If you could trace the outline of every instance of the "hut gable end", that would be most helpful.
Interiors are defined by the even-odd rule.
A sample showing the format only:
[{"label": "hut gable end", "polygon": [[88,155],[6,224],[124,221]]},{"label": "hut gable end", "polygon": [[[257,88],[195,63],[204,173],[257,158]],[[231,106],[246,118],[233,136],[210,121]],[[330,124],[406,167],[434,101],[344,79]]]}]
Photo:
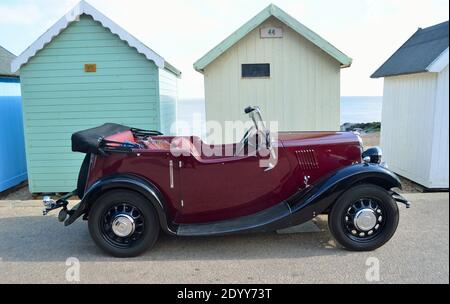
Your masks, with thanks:
[{"label": "hut gable end", "polygon": [[352,59],[343,53],[327,41],[275,5],[271,4],[242,26],[202,57],[194,63],[194,68],[199,72],[203,73],[207,66],[216,60],[217,60],[235,44],[248,35],[254,30],[258,28],[269,19],[275,18],[284,25],[313,44],[340,63],[341,67],[343,68],[351,66]]},{"label": "hut gable end", "polygon": [[[340,121],[340,69],[351,64],[351,59],[341,53],[342,56],[332,56],[329,52],[338,50],[332,47],[323,39],[312,40],[315,34],[272,4],[195,63],[194,67],[204,75],[206,119],[219,122],[223,124],[227,121],[242,119],[242,110],[250,104],[259,106],[267,121],[277,122],[278,130],[286,131],[311,130],[338,130]],[[226,139],[221,141],[229,143]]]}]

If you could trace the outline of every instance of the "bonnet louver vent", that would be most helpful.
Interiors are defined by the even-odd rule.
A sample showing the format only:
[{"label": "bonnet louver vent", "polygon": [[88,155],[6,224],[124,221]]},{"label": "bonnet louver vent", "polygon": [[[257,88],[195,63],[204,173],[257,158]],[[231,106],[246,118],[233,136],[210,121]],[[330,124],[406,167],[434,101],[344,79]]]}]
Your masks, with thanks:
[{"label": "bonnet louver vent", "polygon": [[301,169],[305,170],[309,170],[318,169],[319,167],[318,161],[317,158],[316,153],[314,150],[310,149],[303,149],[305,150],[300,150],[295,152],[297,157],[297,159]]}]

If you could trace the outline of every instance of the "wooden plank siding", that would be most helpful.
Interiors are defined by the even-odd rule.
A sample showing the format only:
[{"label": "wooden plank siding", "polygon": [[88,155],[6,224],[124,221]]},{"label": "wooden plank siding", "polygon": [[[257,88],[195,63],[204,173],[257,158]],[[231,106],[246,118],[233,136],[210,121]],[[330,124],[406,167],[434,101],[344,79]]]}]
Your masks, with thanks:
[{"label": "wooden plank siding", "polygon": [[[57,192],[67,192],[75,189],[77,177],[83,155],[71,151],[71,134],[80,130],[97,126],[107,122],[113,122],[148,129],[161,129],[159,95],[159,72],[155,64],[101,25],[88,16],[82,15],[80,20],[71,24],[25,64],[21,69],[24,124],[30,191],[34,193]],[[84,73],[84,64],[97,64],[97,73]]]},{"label": "wooden plank siding", "polygon": [[172,130],[172,125],[177,119],[176,115],[177,111],[178,91],[178,78],[172,73],[168,72],[165,70],[159,69],[159,83],[160,105],[160,119],[161,131],[165,134],[171,134],[175,133],[175,129]]},{"label": "wooden plank siding", "polygon": [[433,132],[437,78],[437,73],[420,73],[409,75],[386,77],[384,81],[384,87],[382,115],[381,144],[383,151],[383,158],[393,171],[426,187],[430,187],[430,171],[433,142]]},{"label": "wooden plank siding", "polygon": [[449,130],[448,126],[449,116],[449,70],[448,66],[439,73],[430,72],[386,77],[384,81],[384,91],[382,116],[381,144],[383,151],[383,158],[393,171],[427,188],[441,189],[449,187]]},{"label": "wooden plank siding", "polygon": [[9,93],[2,90],[2,84],[0,81],[0,192],[8,189],[26,180],[27,178],[27,172],[23,133],[21,102],[20,96],[1,96],[4,94]]},{"label": "wooden plank siding", "polygon": [[[206,119],[218,121],[223,124],[227,120],[241,120],[245,117],[243,111],[247,105],[259,105],[266,121],[277,121],[279,130],[287,131],[302,130],[339,130],[340,120],[340,63],[286,25],[275,18],[270,17],[211,63],[204,69],[206,110]],[[271,76],[266,78],[241,78],[241,65],[249,63],[269,63]],[[283,38],[260,39],[260,29],[265,27],[277,27],[283,29]]]}]

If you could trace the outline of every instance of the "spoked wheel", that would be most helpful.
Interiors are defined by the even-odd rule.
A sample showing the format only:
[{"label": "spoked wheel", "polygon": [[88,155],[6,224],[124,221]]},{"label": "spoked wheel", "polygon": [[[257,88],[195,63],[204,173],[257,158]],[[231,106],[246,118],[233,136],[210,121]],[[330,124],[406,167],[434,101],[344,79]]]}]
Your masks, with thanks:
[{"label": "spoked wheel", "polygon": [[143,236],[145,225],[144,217],[139,209],[132,204],[124,202],[125,203],[119,203],[108,210],[102,218],[101,231],[104,238],[113,246],[120,248],[129,248]]},{"label": "spoked wheel", "polygon": [[368,184],[354,187],[349,190],[342,195],[335,204],[329,216],[329,227],[331,232],[338,242],[347,249],[359,251],[366,251],[375,250],[390,240],[397,228],[399,219],[398,207],[388,192],[384,189],[375,185]]},{"label": "spoked wheel", "polygon": [[357,241],[369,241],[374,238],[376,238],[383,229],[384,220],[383,215],[383,211],[380,203],[372,198],[362,198],[355,202],[348,208],[344,218],[346,230],[346,234],[348,237]]},{"label": "spoked wheel", "polygon": [[159,223],[157,215],[151,203],[135,192],[123,190],[117,190],[108,192],[99,198],[94,204],[89,215],[89,230],[92,237],[96,244],[106,252],[114,256],[121,257],[131,257],[139,255],[152,246],[156,242],[159,232]]}]

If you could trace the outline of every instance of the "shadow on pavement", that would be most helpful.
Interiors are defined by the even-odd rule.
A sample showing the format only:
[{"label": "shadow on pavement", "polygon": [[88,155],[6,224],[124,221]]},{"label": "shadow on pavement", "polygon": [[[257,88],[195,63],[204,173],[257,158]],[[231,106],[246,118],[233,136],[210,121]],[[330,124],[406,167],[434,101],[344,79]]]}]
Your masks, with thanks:
[{"label": "shadow on pavement", "polygon": [[[154,248],[142,256],[126,261],[135,261],[201,260],[270,259],[274,258],[287,259],[314,256],[329,255],[342,256],[350,253],[336,246],[326,227],[326,220],[320,219],[316,222],[322,231],[311,233],[283,234],[270,233],[260,234],[246,234],[216,237],[175,237],[161,234],[159,239]],[[0,218],[0,257],[3,262],[60,261],[64,262],[68,257],[75,257],[81,260],[104,262],[119,260],[113,258],[100,251],[91,239],[88,231],[87,222],[79,221],[66,228],[53,217],[30,216],[24,217]]]}]

